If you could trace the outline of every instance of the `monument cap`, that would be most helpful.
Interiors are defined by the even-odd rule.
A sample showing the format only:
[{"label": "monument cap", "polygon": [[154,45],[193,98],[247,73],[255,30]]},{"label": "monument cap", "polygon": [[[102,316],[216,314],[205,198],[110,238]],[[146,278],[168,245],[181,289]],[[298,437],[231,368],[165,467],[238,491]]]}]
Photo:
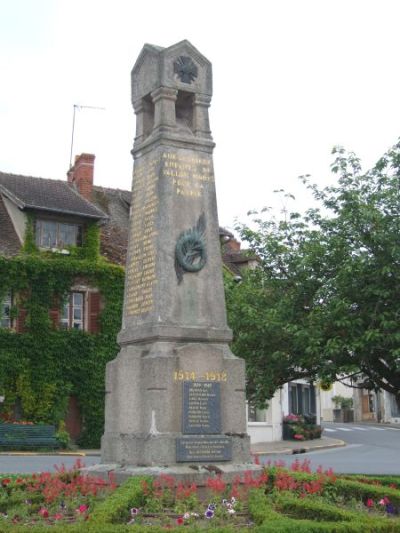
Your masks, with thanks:
[{"label": "monument cap", "polygon": [[178,43],[166,48],[149,44],[145,44],[131,72],[132,86],[132,99],[133,103],[149,94],[160,86],[210,96],[212,95],[212,67],[210,61],[204,56],[186,39]]}]

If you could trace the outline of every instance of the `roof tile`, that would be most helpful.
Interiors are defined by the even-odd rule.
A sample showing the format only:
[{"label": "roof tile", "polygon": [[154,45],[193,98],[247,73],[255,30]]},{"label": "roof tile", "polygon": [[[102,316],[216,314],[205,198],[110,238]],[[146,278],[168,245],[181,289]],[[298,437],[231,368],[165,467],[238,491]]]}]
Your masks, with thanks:
[{"label": "roof tile", "polygon": [[0,172],[0,189],[4,194],[12,199],[22,208],[29,208],[85,217],[99,220],[105,218],[105,214],[98,208],[82,197],[68,182],[59,180],[39,178],[28,176],[24,176],[5,173]]}]

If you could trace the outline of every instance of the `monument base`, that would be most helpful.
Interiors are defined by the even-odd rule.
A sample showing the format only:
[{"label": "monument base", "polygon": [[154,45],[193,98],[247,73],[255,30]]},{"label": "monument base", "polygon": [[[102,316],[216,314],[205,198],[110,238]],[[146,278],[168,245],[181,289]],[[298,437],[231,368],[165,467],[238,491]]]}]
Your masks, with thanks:
[{"label": "monument base", "polygon": [[194,483],[199,487],[205,486],[208,478],[221,475],[225,482],[230,483],[238,476],[242,478],[247,471],[255,475],[262,473],[263,467],[252,463],[238,464],[226,463],[203,465],[173,465],[163,467],[159,466],[143,467],[124,465],[111,464],[99,464],[88,467],[81,470],[82,473],[99,477],[104,480],[108,480],[110,475],[114,478],[115,482],[119,484],[131,477],[148,476],[156,478],[161,475],[167,475],[171,476],[179,483]]},{"label": "monument base", "polygon": [[159,341],[122,346],[118,357],[107,364],[106,388],[105,430],[102,440],[102,452],[101,463],[106,464],[129,465],[137,467],[170,466],[181,463],[198,464],[214,464],[226,462],[233,464],[251,464],[250,439],[246,432],[245,391],[245,373],[244,360],[234,356],[226,343],[181,342],[177,341]]}]

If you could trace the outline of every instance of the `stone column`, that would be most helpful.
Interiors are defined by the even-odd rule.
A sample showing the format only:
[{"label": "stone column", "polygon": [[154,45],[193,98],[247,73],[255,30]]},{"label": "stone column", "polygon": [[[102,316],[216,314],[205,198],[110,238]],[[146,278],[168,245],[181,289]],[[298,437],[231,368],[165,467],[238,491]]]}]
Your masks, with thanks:
[{"label": "stone column", "polygon": [[209,119],[208,109],[211,101],[211,97],[207,95],[195,94],[193,100],[193,126],[194,134],[199,137],[211,138],[211,132],[210,128]]},{"label": "stone column", "polygon": [[134,102],[133,106],[136,117],[136,128],[135,143],[139,143],[143,141],[145,137],[144,136],[144,102],[142,98]]},{"label": "stone column", "polygon": [[151,97],[155,107],[154,114],[154,132],[165,132],[176,128],[176,119],[175,104],[177,97],[177,90],[164,87],[160,87],[151,93]]}]

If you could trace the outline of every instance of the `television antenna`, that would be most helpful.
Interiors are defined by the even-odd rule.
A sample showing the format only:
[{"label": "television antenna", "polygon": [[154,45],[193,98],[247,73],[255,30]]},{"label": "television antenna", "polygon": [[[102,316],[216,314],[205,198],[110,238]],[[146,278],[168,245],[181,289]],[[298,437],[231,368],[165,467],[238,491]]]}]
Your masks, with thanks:
[{"label": "television antenna", "polygon": [[101,110],[105,110],[105,108],[103,107],[91,106],[74,104],[73,107],[73,114],[72,129],[71,144],[70,155],[69,168],[71,168],[72,164],[73,146],[74,142],[75,122],[76,110],[84,109]]}]

